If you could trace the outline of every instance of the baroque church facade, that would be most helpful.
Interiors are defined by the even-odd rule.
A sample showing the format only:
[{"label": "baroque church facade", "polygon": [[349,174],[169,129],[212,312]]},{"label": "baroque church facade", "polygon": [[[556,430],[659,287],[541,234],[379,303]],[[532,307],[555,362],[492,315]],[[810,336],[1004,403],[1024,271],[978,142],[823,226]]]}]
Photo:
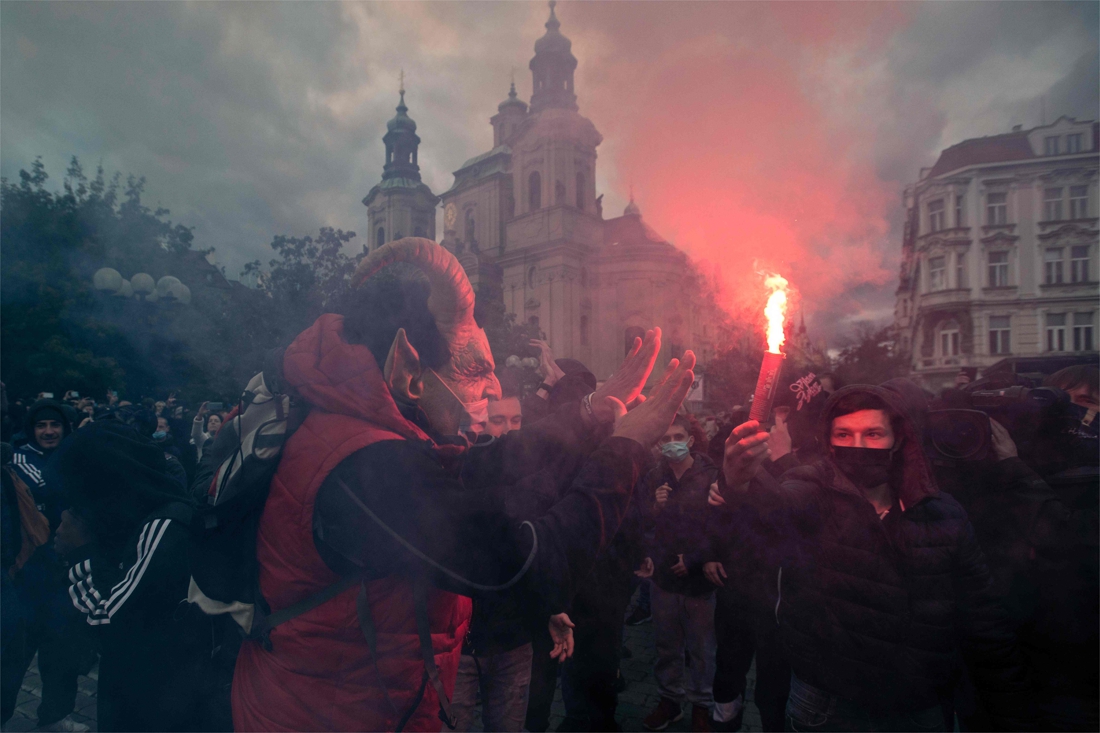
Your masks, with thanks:
[{"label": "baroque church facade", "polygon": [[443,204],[443,245],[457,256],[478,292],[496,292],[516,321],[537,324],[557,356],[580,359],[602,380],[616,370],[633,338],[658,325],[664,334],[659,366],[688,348],[695,350],[702,372],[713,353],[720,323],[704,278],[681,252],[646,224],[632,197],[622,216],[605,220],[596,186],[597,149],[603,138],[592,122],[580,114],[573,85],[577,60],[555,14],[555,2],[551,1],[546,33],[537,41],[530,65],[534,90],[529,105],[517,97],[514,85],[491,119],[493,147],[463,164],[454,174],[454,185],[436,197],[420,179],[416,153],[420,140],[402,98],[385,136],[386,160],[382,181],[362,200],[368,211],[371,250],[392,239],[410,235],[435,238],[435,206]]}]

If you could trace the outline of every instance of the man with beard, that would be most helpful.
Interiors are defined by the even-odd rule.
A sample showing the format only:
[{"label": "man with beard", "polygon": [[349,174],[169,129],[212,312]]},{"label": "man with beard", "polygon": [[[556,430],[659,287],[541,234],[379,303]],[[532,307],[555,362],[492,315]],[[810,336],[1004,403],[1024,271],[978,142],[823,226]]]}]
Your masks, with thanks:
[{"label": "man with beard", "polygon": [[823,439],[830,450],[820,462],[790,470],[777,482],[758,467],[768,453],[768,436],[752,421],[737,427],[727,443],[720,488],[727,501],[755,503],[766,518],[786,529],[791,545],[779,577],[775,617],[793,669],[787,711],[788,730],[948,730],[939,696],[951,681],[957,652],[961,652],[999,729],[1014,730],[1029,722],[1030,687],[1007,618],[994,593],[992,579],[965,513],[955,500],[937,489],[918,436],[894,393],[877,387],[854,385],[834,392],[823,409]]},{"label": "man with beard", "polygon": [[[474,595],[512,593],[544,619],[560,613],[618,529],[652,443],[665,431],[691,385],[694,356],[687,351],[645,402],[626,413],[626,406],[638,399],[661,346],[659,329],[639,338],[621,368],[598,389],[532,426],[471,448],[459,427],[501,395],[486,335],[473,319],[474,293],[459,262],[429,239],[408,238],[384,245],[362,261],[353,279],[357,294],[345,317],[327,314],[296,338],[283,357],[283,379],[311,409],[302,426],[288,439],[258,526],[259,589],[273,611],[288,609],[331,588],[340,592],[272,630],[265,644],[248,642],[242,647],[232,688],[235,730],[440,730],[441,720],[454,726],[449,704]],[[563,498],[542,516],[520,523],[504,512],[501,497],[530,477],[550,477],[565,442],[588,444],[591,450]],[[426,276],[426,283],[394,270],[380,271],[397,262],[412,265]],[[569,628],[557,627],[558,658],[571,651]]]}]

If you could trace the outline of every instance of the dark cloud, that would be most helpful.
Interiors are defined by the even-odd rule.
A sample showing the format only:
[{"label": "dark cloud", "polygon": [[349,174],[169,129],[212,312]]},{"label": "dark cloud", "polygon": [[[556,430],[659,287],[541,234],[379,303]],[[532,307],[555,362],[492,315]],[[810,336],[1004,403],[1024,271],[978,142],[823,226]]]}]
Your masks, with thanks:
[{"label": "dark cloud", "polygon": [[[696,224],[729,205],[719,176],[712,175],[727,129],[756,151],[731,160],[726,175],[743,179],[735,204],[757,233],[782,232],[777,265],[799,275],[813,262],[839,266],[832,287],[809,281],[801,287],[819,298],[805,305],[810,327],[828,338],[845,323],[889,314],[900,239],[900,190],[946,146],[964,138],[1003,132],[1013,124],[1033,125],[1062,113],[1094,118],[1098,104],[1097,3],[594,3],[559,4],[558,15],[579,59],[578,92],[582,109],[605,134],[597,179],[610,214],[623,206],[628,185],[635,182],[647,217],[694,256],[722,261],[727,274],[738,270],[707,242],[715,238]],[[420,159],[425,180],[437,192],[450,187],[452,170],[492,144],[488,118],[504,97],[512,67],[522,96],[530,94],[528,61],[547,14],[542,3],[11,3],[5,3],[0,35],[0,174],[12,179],[40,153],[56,178],[74,153],[86,164],[148,176],[148,200],[171,209],[175,220],[195,227],[198,246],[213,246],[232,277],[248,259],[268,260],[274,234],[308,234],[324,224],[365,232],[366,216],[360,200],[381,176],[382,134],[395,106],[398,68],[406,69],[409,107],[423,139]],[[768,183],[778,172],[798,183],[785,188]]]}]

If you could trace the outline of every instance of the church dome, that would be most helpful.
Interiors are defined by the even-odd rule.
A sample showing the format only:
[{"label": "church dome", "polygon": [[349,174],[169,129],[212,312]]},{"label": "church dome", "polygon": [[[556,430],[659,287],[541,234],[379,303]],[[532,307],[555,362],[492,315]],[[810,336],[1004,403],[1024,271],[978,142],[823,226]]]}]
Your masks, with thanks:
[{"label": "church dome", "polygon": [[513,80],[507,99],[498,105],[498,111],[502,113],[510,109],[517,109],[524,113],[527,111],[527,104],[518,97]]},{"label": "church dome", "polygon": [[630,200],[624,211],[624,216],[634,216],[641,217],[641,213],[640,209],[635,202],[633,195],[631,192]]},{"label": "church dome", "polygon": [[407,115],[408,108],[406,106],[404,100],[404,88],[400,92],[400,102],[396,109],[397,115],[387,123],[387,129],[390,131],[407,130],[411,132],[416,132],[416,124],[414,120]]},{"label": "church dome", "polygon": [[537,40],[535,44],[535,55],[552,55],[571,56],[571,41],[560,32],[560,23],[556,17],[554,10],[557,0],[550,0],[550,16],[545,25],[547,30],[543,37]]}]

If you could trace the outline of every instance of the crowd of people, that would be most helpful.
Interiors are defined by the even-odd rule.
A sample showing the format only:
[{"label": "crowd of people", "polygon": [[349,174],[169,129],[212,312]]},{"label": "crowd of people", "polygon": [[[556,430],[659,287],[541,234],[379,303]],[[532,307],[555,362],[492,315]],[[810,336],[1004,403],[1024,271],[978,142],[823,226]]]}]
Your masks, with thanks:
[{"label": "crowd of people", "polygon": [[[652,623],[657,655],[653,672],[661,698],[643,724],[657,732],[689,715],[693,731],[742,729],[748,672],[755,659],[755,699],[765,731],[1096,730],[1100,725],[1098,368],[1087,364],[1048,375],[1045,390],[1019,391],[976,414],[973,375],[961,374],[956,388],[934,396],[907,379],[844,387],[834,374],[798,374],[767,426],[747,420],[748,406],[694,416],[683,408],[695,361],[689,351],[667,363],[663,380],[649,379],[662,346],[659,328],[632,344],[620,369],[603,383],[577,360],[555,358],[547,342],[531,341],[539,359],[537,390],[525,390],[517,370],[495,368],[484,333],[473,319],[473,292],[453,257],[421,240],[403,240],[376,251],[359,266],[357,299],[343,316],[325,315],[284,350],[264,379],[290,395],[305,417],[288,432],[248,546],[266,626],[240,603],[199,603],[193,564],[203,508],[214,502],[222,429],[244,414],[248,404],[204,403],[191,414],[173,395],[131,403],[110,390],[101,402],[72,392],[4,403],[2,718],[11,718],[20,684],[36,652],[43,683],[37,722],[42,730],[86,730],[72,716],[77,677],[99,661],[99,730],[476,730],[545,731],[559,680],[567,717],[557,730],[616,730],[624,625]],[[990,414],[970,453],[951,452],[961,438],[936,430]],[[213,628],[231,617],[235,642]],[[371,277],[397,261],[399,277]]]}]

